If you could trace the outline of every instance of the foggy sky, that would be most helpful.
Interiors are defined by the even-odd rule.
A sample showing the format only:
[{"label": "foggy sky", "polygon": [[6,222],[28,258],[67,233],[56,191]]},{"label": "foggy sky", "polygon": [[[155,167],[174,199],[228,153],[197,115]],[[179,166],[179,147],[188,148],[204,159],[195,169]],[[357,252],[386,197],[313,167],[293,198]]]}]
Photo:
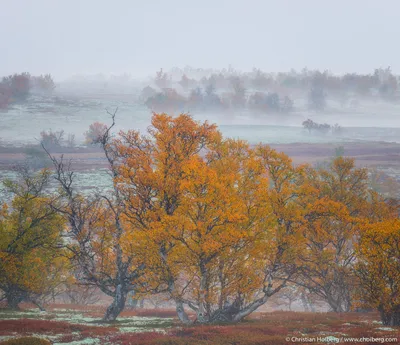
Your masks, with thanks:
[{"label": "foggy sky", "polygon": [[28,71],[32,74],[51,73],[56,79],[65,78],[75,73],[90,74],[101,72],[119,74],[125,72],[140,76],[152,74],[161,67],[167,70],[175,66],[180,67],[225,68],[231,65],[236,69],[248,71],[255,67],[268,71],[287,71],[293,68],[300,70],[306,66],[311,69],[328,69],[334,73],[355,72],[372,72],[373,68],[391,66],[394,73],[400,73],[400,48],[398,41],[400,30],[400,2],[396,0],[229,0],[21,0],[0,0],[0,76],[16,72]]}]

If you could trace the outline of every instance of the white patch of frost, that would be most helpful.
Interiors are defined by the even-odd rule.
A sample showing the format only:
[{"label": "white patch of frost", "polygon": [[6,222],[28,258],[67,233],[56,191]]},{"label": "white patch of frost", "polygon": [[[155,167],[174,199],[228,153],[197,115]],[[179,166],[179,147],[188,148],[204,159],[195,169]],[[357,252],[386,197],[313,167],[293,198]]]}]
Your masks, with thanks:
[{"label": "white patch of frost", "polygon": [[380,327],[375,329],[386,331],[397,331],[395,329],[388,327]]},{"label": "white patch of frost", "polygon": [[100,339],[94,338],[84,338],[86,339],[75,341],[74,341],[66,343],[55,343],[52,345],[95,345],[100,343]]}]

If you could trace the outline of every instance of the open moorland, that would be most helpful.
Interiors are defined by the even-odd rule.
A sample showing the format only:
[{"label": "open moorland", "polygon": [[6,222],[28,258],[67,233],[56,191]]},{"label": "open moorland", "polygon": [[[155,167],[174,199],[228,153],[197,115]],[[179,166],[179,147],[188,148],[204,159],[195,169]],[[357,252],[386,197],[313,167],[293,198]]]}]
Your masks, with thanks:
[{"label": "open moorland", "polygon": [[342,343],[346,337],[349,341],[364,345],[373,343],[396,344],[400,336],[400,330],[396,328],[386,327],[382,325],[376,313],[321,313],[278,311],[254,313],[249,319],[237,325],[191,326],[181,326],[175,316],[175,311],[166,309],[129,310],[123,311],[117,321],[105,324],[99,321],[104,312],[104,308],[99,306],[86,306],[66,305],[50,305],[46,312],[30,309],[28,304],[21,312],[12,312],[5,310],[0,310],[0,341],[22,336],[31,337],[38,337],[50,340],[55,345],[107,344],[136,345],[192,345],[244,345],[295,344],[315,342],[320,343]]}]

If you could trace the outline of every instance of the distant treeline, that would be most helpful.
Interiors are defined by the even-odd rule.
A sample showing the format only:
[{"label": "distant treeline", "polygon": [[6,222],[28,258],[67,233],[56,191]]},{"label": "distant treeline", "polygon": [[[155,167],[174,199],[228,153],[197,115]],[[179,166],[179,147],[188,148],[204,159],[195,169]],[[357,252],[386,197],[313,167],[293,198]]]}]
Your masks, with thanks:
[{"label": "distant treeline", "polygon": [[10,104],[23,101],[27,99],[32,90],[35,90],[41,92],[50,92],[54,90],[55,84],[50,74],[43,75],[37,76],[31,76],[29,73],[25,72],[24,73],[11,75],[6,77],[3,77],[0,83],[0,109],[6,109]]},{"label": "distant treeline", "polygon": [[[153,80],[154,88],[149,86],[143,89],[142,98],[148,107],[156,111],[177,111],[188,108],[197,110],[243,108],[265,112],[282,112],[286,113],[292,111],[294,106],[294,97],[308,98],[308,109],[322,112],[326,107],[326,98],[336,99],[343,106],[349,103],[355,105],[354,98],[372,98],[393,101],[398,99],[398,84],[399,76],[395,76],[389,67],[376,69],[370,74],[363,74],[349,73],[338,76],[326,71],[311,70],[305,69],[299,72],[293,70],[285,73],[269,73],[256,69],[248,73],[241,73],[232,69],[224,69],[220,71],[188,68],[182,69],[175,69],[168,73],[159,70]],[[182,89],[179,93],[176,88]]]}]

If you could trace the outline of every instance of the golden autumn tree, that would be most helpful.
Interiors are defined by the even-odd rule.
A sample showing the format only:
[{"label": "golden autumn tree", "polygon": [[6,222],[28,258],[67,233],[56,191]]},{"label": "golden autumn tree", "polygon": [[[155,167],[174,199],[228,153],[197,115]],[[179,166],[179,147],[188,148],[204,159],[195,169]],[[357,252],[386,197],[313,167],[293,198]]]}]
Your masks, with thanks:
[{"label": "golden autumn tree", "polygon": [[181,116],[175,120],[165,115],[153,115],[152,126],[149,130],[150,136],[143,136],[137,131],[121,132],[119,138],[113,141],[112,145],[119,158],[118,172],[115,177],[115,182],[124,201],[125,218],[132,226],[131,243],[136,244],[136,251],[146,257],[146,264],[149,278],[145,283],[147,289],[168,292],[176,299],[178,313],[183,319],[182,302],[176,292],[178,278],[181,273],[180,266],[176,259],[177,249],[177,241],[173,239],[165,222],[170,222],[178,206],[182,203],[183,195],[182,184],[187,178],[184,171],[185,167],[209,144],[220,141],[220,135],[216,130],[215,126],[205,123],[200,126],[188,116]]},{"label": "golden autumn tree", "polygon": [[41,301],[45,295],[51,293],[61,284],[67,273],[68,262],[62,254],[62,233],[65,223],[63,219],[51,206],[52,200],[46,196],[45,190],[50,174],[49,170],[44,170],[32,176],[27,169],[21,168],[19,172],[21,178],[19,182],[3,181],[6,188],[13,196],[10,204],[4,203],[0,210],[0,289],[3,293],[9,307],[16,310],[19,304],[24,301],[32,302],[43,309]]},{"label": "golden autumn tree", "polygon": [[[171,293],[176,302],[185,304],[197,314],[197,322],[204,323],[222,321],[239,321],[266,302],[265,295],[273,292],[262,292],[265,281],[264,265],[259,265],[251,252],[257,253],[257,246],[263,245],[264,235],[263,231],[269,224],[266,189],[260,188],[267,183],[261,165],[246,143],[239,141],[226,140],[208,148],[203,159],[199,156],[193,158],[183,169],[185,179],[180,186],[182,197],[180,204],[173,215],[165,218],[163,225],[175,245],[171,252],[169,265],[179,267],[179,275],[174,284],[174,289]],[[187,259],[182,262],[182,256]]]},{"label": "golden autumn tree", "polygon": [[[354,291],[362,285],[355,271],[357,260],[356,245],[368,227],[388,217],[387,207],[377,194],[368,190],[368,176],[365,169],[357,169],[352,159],[338,157],[327,167],[316,169],[306,166],[295,166],[289,157],[261,144],[253,147],[241,140],[224,139],[214,124],[196,122],[187,113],[175,117],[164,114],[154,114],[146,135],[132,129],[112,138],[110,131],[115,123],[115,112],[113,122],[99,139],[110,167],[113,185],[107,194],[86,197],[74,189],[74,174],[63,161],[52,158],[56,172],[55,176],[61,188],[59,197],[65,203],[52,205],[68,220],[68,247],[77,281],[86,286],[95,286],[114,299],[104,315],[104,321],[113,321],[124,308],[129,294],[141,299],[148,294],[164,293],[175,303],[179,319],[188,325],[193,322],[187,311],[195,313],[197,323],[237,322],[242,320],[267,302],[270,297],[297,283],[303,293],[311,293],[314,298],[326,301],[334,311],[347,311],[352,307]],[[368,262],[368,257],[359,261]]]},{"label": "golden autumn tree", "polygon": [[306,182],[306,166],[301,165],[296,167],[288,156],[283,153],[278,152],[265,145],[259,145],[256,149],[257,154],[261,161],[269,178],[268,193],[268,203],[272,213],[271,215],[276,223],[275,229],[271,233],[273,241],[269,239],[268,247],[273,248],[273,254],[267,263],[278,272],[283,267],[289,268],[290,273],[284,280],[282,276],[275,277],[286,283],[282,285],[282,291],[277,292],[284,294],[286,289],[298,282],[300,278],[301,263],[299,259],[306,249],[306,243],[302,235],[303,233],[304,219],[307,214],[304,200],[312,194],[312,190]]},{"label": "golden autumn tree", "polygon": [[[120,137],[112,142],[113,150],[118,158],[118,171],[114,180],[124,204],[124,221],[131,224],[130,242],[146,259],[145,263],[147,274],[142,285],[149,291],[167,292],[175,303],[179,318],[185,323],[191,323],[185,308],[189,308],[196,313],[198,323],[207,323],[221,321],[238,322],[264,304],[269,297],[284,287],[289,278],[293,278],[296,271],[295,258],[298,227],[281,225],[270,204],[268,171],[264,162],[266,154],[275,152],[261,146],[259,154],[243,141],[223,140],[215,125],[197,123],[186,113],[174,118],[164,114],[154,114],[148,137],[136,131],[121,132]],[[279,210],[288,222],[297,217],[294,206],[287,205],[288,210]],[[297,185],[287,187],[288,193],[295,193]],[[286,174],[290,176],[294,168],[290,166]]]},{"label": "golden autumn tree", "polygon": [[392,326],[400,326],[400,228],[399,209],[398,205],[389,204],[377,196],[371,209],[375,215],[366,221],[360,231],[360,239],[356,246],[357,254],[356,273],[360,281],[358,292],[358,296],[361,306],[376,309],[380,312],[382,324]]},{"label": "golden autumn tree", "polygon": [[362,219],[370,216],[369,203],[372,199],[368,187],[368,178],[367,169],[357,169],[352,158],[337,157],[327,168],[315,169],[307,168],[307,178],[305,182],[309,190],[303,206],[306,212],[303,234],[307,248],[300,258],[302,263],[300,284],[325,301],[334,312],[350,311],[355,289],[358,283],[354,270],[354,265],[356,261],[355,245],[358,239],[358,231],[362,223]]}]

